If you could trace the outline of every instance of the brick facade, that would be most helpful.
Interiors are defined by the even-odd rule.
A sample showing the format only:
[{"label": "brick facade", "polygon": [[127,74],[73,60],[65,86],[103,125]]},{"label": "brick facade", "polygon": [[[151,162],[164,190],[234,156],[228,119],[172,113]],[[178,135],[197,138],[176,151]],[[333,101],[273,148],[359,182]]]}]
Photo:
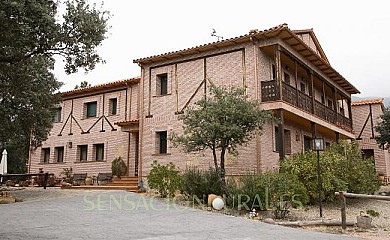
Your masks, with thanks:
[{"label": "brick facade", "polygon": [[[190,105],[208,94],[210,84],[221,86],[237,86],[244,87],[248,96],[259,101],[259,108],[273,112],[281,121],[266,124],[261,135],[257,135],[249,144],[238,149],[239,156],[226,155],[226,169],[228,175],[244,174],[248,172],[263,172],[270,169],[278,168],[280,159],[310,147],[310,140],[314,137],[323,137],[327,143],[353,138],[350,95],[359,91],[331,67],[312,30],[292,31],[284,24],[262,32],[254,30],[246,35],[175,52],[134,60],[141,68],[141,76],[137,84],[133,82],[113,86],[109,84],[105,88],[93,87],[88,90],[77,94],[63,95],[63,121],[54,125],[48,140],[41,147],[50,149],[51,163],[42,163],[42,148],[36,149],[31,159],[31,173],[42,167],[46,171],[58,173],[65,167],[72,167],[75,172],[87,172],[92,175],[102,171],[110,171],[110,163],[116,156],[121,156],[128,161],[130,175],[147,176],[152,162],[156,160],[164,164],[173,162],[181,171],[190,166],[205,168],[214,166],[209,152],[185,154],[170,144],[169,139],[173,132],[180,134],[182,130],[182,123],[177,119]],[[95,143],[104,143],[106,157],[103,162],[78,162],[77,145],[87,144],[89,150]],[[111,131],[109,124],[104,125],[105,132],[101,132],[101,122],[91,127],[98,118],[88,119],[83,118],[85,102],[96,101],[98,108],[98,116],[106,115],[119,131]],[[53,163],[55,146],[65,146],[69,142],[73,143],[73,148],[65,147],[65,163]],[[84,131],[91,128],[90,134],[81,134],[77,124],[73,123],[72,128],[63,122],[71,111]],[[118,116],[107,116],[108,99],[118,98]],[[281,149],[276,149],[276,138],[283,143]],[[93,151],[88,151],[88,159],[93,159]],[[64,127],[62,136],[57,135]]]},{"label": "brick facade", "polygon": [[[50,133],[47,140],[38,148],[32,152],[29,165],[29,172],[38,172],[39,168],[59,176],[64,168],[72,168],[74,173],[86,173],[91,176],[96,175],[100,172],[111,172],[111,161],[118,157],[122,157],[125,162],[129,159],[134,162],[135,155],[135,137],[131,138],[129,144],[129,133],[121,131],[120,127],[114,124],[117,122],[138,118],[139,103],[138,92],[139,94],[138,83],[140,79],[136,78],[66,92],[61,94],[63,100],[58,107],[61,108],[61,118],[54,122]],[[87,117],[87,104],[96,102],[96,116],[91,117]],[[51,152],[48,161],[44,162],[44,150]],[[130,166],[130,175],[134,173],[134,163]],[[83,147],[86,151],[86,158],[81,156]],[[59,157],[58,149],[63,149],[62,157]],[[116,100],[116,108],[112,111],[114,102]]]},{"label": "brick facade", "polygon": [[[278,37],[265,37],[254,40],[254,37],[243,40],[244,36],[235,41],[226,40],[227,44],[213,42],[209,48],[205,45],[176,52],[135,60],[142,67],[143,73],[141,78],[143,107],[141,128],[143,132],[140,145],[142,160],[142,175],[146,176],[149,172],[151,163],[155,160],[163,164],[172,162],[182,170],[189,166],[197,166],[203,168],[213,167],[212,153],[207,151],[201,153],[185,154],[174,148],[168,143],[168,153],[158,154],[158,133],[165,130],[169,136],[174,132],[180,134],[182,123],[176,119],[187,107],[208,93],[207,87],[211,84],[222,86],[235,86],[246,87],[247,93],[250,98],[260,100],[260,108],[277,112],[282,110],[284,114],[284,124],[269,123],[264,127],[264,131],[246,146],[238,149],[239,154],[237,157],[229,155],[226,158],[226,169],[228,175],[243,174],[247,172],[263,172],[269,169],[278,168],[281,155],[275,148],[275,139],[279,137],[275,135],[275,127],[284,128],[285,148],[289,150],[283,157],[304,150],[305,140],[309,142],[314,135],[324,138],[327,143],[334,142],[338,139],[349,139],[354,137],[351,126],[346,128],[333,122],[324,114],[321,118],[306,110],[300,109],[283,100],[263,101],[262,90],[262,83],[271,80],[273,76],[273,65],[279,65],[284,75],[278,78],[283,79],[287,73],[290,78],[289,86],[297,91],[296,86],[300,85],[303,77],[298,77],[311,71],[316,72],[312,76],[314,83],[313,89],[307,84],[304,90],[307,96],[312,91],[313,100],[317,102],[324,101],[318,106],[331,108],[339,119],[346,119],[351,122],[350,107],[350,94],[358,91],[352,87],[348,88],[343,87],[287,43]],[[315,41],[305,32],[306,36],[298,37],[308,49],[315,49],[316,54],[327,64],[327,60],[320,50],[320,46],[315,46]],[[160,96],[158,92],[160,74],[168,74],[168,93]],[[287,51],[281,58],[280,62],[276,64],[275,56],[272,52],[275,46],[280,46]],[[304,67],[297,68],[294,64],[294,60]],[[293,54],[293,61],[289,55]]]},{"label": "brick facade", "polygon": [[354,101],[352,104],[352,111],[354,122],[353,126],[355,131],[356,138],[363,153],[369,157],[373,157],[375,162],[375,167],[378,174],[383,176],[390,177],[390,162],[389,149],[384,149],[379,146],[375,139],[378,134],[374,129],[380,121],[380,117],[383,113],[384,108],[383,99],[373,99],[369,100]]}]

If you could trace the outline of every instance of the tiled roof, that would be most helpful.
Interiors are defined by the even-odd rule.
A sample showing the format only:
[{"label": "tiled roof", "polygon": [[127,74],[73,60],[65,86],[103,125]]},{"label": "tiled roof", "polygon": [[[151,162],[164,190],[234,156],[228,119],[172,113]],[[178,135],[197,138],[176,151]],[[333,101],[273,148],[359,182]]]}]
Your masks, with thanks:
[{"label": "tiled roof", "polygon": [[123,86],[124,87],[130,84],[137,83],[139,83],[140,79],[140,77],[136,77],[132,78],[126,79],[105,83],[96,85],[72,90],[60,93],[59,93],[62,98],[70,97],[80,95],[97,92],[99,91],[111,89]]},{"label": "tiled roof", "polygon": [[[308,46],[297,34],[300,31],[293,31],[289,29],[287,24],[282,24],[264,31],[252,30],[247,34],[241,36],[197,46],[185,49],[152,56],[133,60],[134,63],[138,63],[139,65],[159,62],[173,59],[182,58],[191,55],[214,50],[224,47],[233,46],[233,45],[256,40],[261,40],[273,38],[279,38],[292,47],[296,51],[298,52],[306,59],[319,69],[332,80],[349,93],[352,94],[360,93],[360,91],[348,81],[330,65],[325,55],[321,56]],[[309,30],[303,30],[304,32]]]},{"label": "tiled roof", "polygon": [[134,120],[130,120],[115,122],[115,125],[122,126],[128,126],[134,124],[139,124],[139,119],[132,119]]},{"label": "tiled roof", "polygon": [[266,33],[270,33],[275,32],[284,28],[287,28],[287,24],[282,24],[277,26],[263,31],[253,30],[252,30],[247,34],[232,38],[214,42],[206,44],[200,45],[182,50],[174,51],[162,54],[150,56],[150,57],[141,58],[133,60],[134,63],[138,63],[147,62],[154,59],[159,58],[163,58],[167,56],[182,56],[182,54],[190,53],[191,54],[193,50],[201,51],[204,50],[209,50],[209,46],[223,45],[231,43],[243,42],[242,40],[246,41],[248,37],[256,35],[260,35]]},{"label": "tiled roof", "polygon": [[373,104],[381,104],[383,105],[384,98],[377,98],[375,99],[368,99],[352,101],[352,106],[366,105]]}]

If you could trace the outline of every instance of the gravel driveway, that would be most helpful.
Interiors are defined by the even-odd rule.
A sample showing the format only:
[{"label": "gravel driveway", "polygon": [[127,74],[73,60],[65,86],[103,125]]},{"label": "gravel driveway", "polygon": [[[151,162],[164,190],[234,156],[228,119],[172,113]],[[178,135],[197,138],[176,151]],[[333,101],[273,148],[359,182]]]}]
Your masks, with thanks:
[{"label": "gravel driveway", "polygon": [[36,189],[31,191],[25,190],[16,191],[12,194],[17,197],[24,197],[24,201],[13,204],[0,204],[0,212],[2,216],[0,220],[0,239],[149,239],[266,239],[357,239],[350,237],[332,234],[314,232],[266,224],[258,221],[254,221],[239,217],[235,217],[194,209],[190,207],[181,207],[139,194],[122,191],[93,191],[49,189]]}]

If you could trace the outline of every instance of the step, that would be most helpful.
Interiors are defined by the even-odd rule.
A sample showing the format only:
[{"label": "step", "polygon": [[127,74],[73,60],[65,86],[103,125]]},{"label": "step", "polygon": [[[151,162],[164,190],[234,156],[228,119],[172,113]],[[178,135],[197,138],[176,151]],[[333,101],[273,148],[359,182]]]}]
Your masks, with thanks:
[{"label": "step", "polygon": [[124,180],[134,180],[138,181],[138,177],[131,177],[127,176],[123,176],[119,179]]},{"label": "step", "polygon": [[117,186],[99,185],[84,185],[80,186],[69,186],[71,187],[64,186],[60,187],[63,189],[67,189],[84,190],[123,190],[133,192],[138,192],[138,185],[137,187],[131,186]]},{"label": "step", "polygon": [[138,188],[138,182],[136,183],[120,182],[110,182],[103,185],[112,186],[137,186]]}]

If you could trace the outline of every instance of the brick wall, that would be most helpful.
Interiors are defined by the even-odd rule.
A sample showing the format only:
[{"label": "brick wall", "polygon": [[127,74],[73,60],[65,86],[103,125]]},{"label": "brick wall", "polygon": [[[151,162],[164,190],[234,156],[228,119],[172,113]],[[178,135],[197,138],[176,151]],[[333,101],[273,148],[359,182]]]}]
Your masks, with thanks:
[{"label": "brick wall", "polygon": [[[374,152],[375,165],[377,173],[381,175],[390,176],[390,160],[388,150],[381,149],[375,139],[372,138],[372,132],[371,119],[369,119],[365,127],[364,125],[369,115],[370,111],[370,104],[366,104],[362,105],[352,105],[353,127],[355,131],[356,139],[360,135],[361,140],[357,139],[361,150],[372,149]],[[372,117],[374,128],[380,121],[380,117],[383,113],[381,104],[371,104]],[[374,137],[378,135],[378,134],[374,129]]]},{"label": "brick wall", "polygon": [[[130,168],[134,169],[135,155],[135,137],[130,139],[130,153],[128,153],[129,133],[122,132],[115,122],[138,118],[138,113],[139,105],[138,96],[139,92],[137,84],[128,86],[127,90],[122,87],[118,90],[112,89],[102,92],[93,93],[83,97],[82,93],[66,99],[61,103],[62,111],[61,121],[53,124],[52,129],[46,141],[41,144],[43,145],[32,152],[30,163],[30,173],[38,172],[39,168],[59,176],[64,168],[72,168],[74,173],[86,173],[89,175],[96,175],[100,172],[111,172],[111,162],[117,157],[122,157],[126,163],[128,156],[131,164]],[[96,117],[87,118],[85,114],[85,103],[97,101],[97,106]],[[96,151],[96,144],[104,144],[104,153],[102,161],[95,161]],[[55,147],[64,147],[64,158],[63,162],[56,162]],[[87,145],[87,161],[80,161],[80,145]],[[42,148],[50,148],[50,158],[49,163],[43,163]],[[110,113],[110,99],[117,98],[117,113],[114,115]],[[104,115],[108,119],[100,118]]]}]

